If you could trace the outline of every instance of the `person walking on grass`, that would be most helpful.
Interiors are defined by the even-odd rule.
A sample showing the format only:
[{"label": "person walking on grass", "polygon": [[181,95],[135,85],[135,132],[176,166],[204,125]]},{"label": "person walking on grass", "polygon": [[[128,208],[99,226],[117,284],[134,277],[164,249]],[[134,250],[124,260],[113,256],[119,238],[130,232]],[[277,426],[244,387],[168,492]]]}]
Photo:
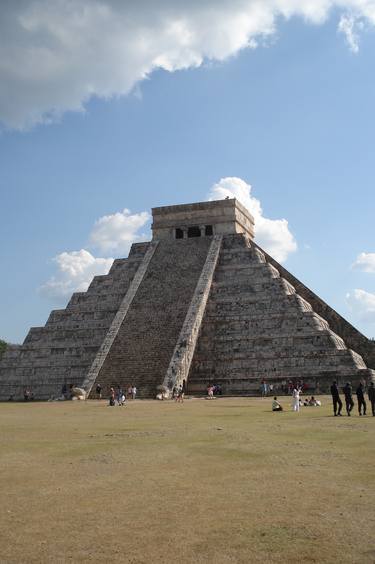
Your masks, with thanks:
[{"label": "person walking on grass", "polygon": [[368,390],[368,399],[369,399],[372,411],[372,415],[375,416],[375,391],[374,382],[370,382]]},{"label": "person walking on grass", "polygon": [[339,391],[338,388],[337,383],[338,382],[334,381],[333,382],[330,389],[332,397],[333,403],[334,416],[342,416],[341,412],[343,404],[339,395]]},{"label": "person walking on grass", "polygon": [[345,400],[347,415],[351,417],[351,412],[354,406],[354,402],[352,396],[352,387],[350,382],[347,382],[343,389]]},{"label": "person walking on grass", "polygon": [[358,403],[358,410],[359,416],[366,415],[366,403],[364,397],[364,390],[362,382],[360,382],[356,390],[357,399]]}]

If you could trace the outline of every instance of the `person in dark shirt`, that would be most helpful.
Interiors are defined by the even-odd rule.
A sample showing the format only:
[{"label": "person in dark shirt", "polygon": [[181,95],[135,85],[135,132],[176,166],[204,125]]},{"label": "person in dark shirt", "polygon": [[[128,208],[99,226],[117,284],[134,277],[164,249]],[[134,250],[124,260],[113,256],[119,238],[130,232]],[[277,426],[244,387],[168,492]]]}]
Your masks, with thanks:
[{"label": "person in dark shirt", "polygon": [[341,412],[343,404],[339,395],[339,391],[335,380],[332,384],[330,389],[332,397],[333,403],[334,416],[342,416]]},{"label": "person in dark shirt", "polygon": [[372,415],[375,416],[375,391],[374,382],[370,382],[368,390],[368,398],[370,402],[372,411]]},{"label": "person in dark shirt", "polygon": [[[362,415],[366,415],[366,403],[364,397],[364,392],[363,385],[364,384],[360,383],[356,390],[356,392],[358,403],[358,411],[360,416]],[[362,412],[363,409],[363,414]]]},{"label": "person in dark shirt", "polygon": [[345,401],[347,414],[349,417],[354,406],[354,402],[352,396],[352,387],[350,383],[351,382],[347,382],[343,389],[343,390],[345,397]]}]

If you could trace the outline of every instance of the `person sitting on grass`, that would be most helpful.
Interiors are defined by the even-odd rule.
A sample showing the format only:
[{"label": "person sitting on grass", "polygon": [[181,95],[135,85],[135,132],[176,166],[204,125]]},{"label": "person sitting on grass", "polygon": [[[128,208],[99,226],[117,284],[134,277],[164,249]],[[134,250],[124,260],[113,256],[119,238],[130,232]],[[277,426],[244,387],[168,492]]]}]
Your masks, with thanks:
[{"label": "person sitting on grass", "polygon": [[313,395],[312,397],[311,395],[311,399],[309,401],[309,405],[312,406],[318,407],[322,405],[321,404],[320,400],[316,400]]},{"label": "person sitting on grass", "polygon": [[283,407],[281,405],[277,400],[277,397],[275,396],[273,401],[272,404],[272,411],[279,412],[279,411],[283,411]]}]

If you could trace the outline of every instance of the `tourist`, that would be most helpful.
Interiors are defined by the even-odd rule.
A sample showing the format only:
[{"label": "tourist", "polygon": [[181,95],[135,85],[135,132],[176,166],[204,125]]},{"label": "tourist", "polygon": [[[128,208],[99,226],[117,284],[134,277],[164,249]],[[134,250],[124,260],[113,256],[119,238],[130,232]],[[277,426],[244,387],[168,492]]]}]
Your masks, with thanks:
[{"label": "tourist", "polygon": [[125,396],[123,391],[121,387],[118,387],[118,391],[117,396],[118,405],[121,406],[124,404],[125,400]]},{"label": "tourist", "polygon": [[102,388],[100,384],[98,383],[96,386],[96,393],[98,397],[98,399],[102,399]]},{"label": "tourist", "polygon": [[128,397],[128,399],[132,399],[132,386],[129,386],[127,391]]},{"label": "tourist", "polygon": [[207,391],[208,399],[214,399],[214,387],[211,385],[210,384],[207,388]]},{"label": "tourist", "polygon": [[24,392],[24,401],[28,401],[29,400],[30,392],[28,389],[25,389]]},{"label": "tourist", "polygon": [[294,412],[299,412],[300,408],[300,389],[296,387],[294,387],[292,394],[292,407]]},{"label": "tourist", "polygon": [[352,387],[350,382],[347,382],[343,389],[345,400],[347,415],[351,417],[351,412],[354,406],[354,402],[352,396]]},{"label": "tourist", "polygon": [[368,390],[368,398],[370,402],[372,411],[372,415],[375,416],[375,391],[374,382],[370,382]]},{"label": "tourist", "polygon": [[357,399],[358,403],[358,410],[359,416],[366,415],[366,404],[364,396],[364,391],[362,382],[360,382],[356,390]]},{"label": "tourist", "polygon": [[268,385],[266,381],[264,379],[261,384],[261,394],[264,399],[267,396],[268,392]]},{"label": "tourist", "polygon": [[115,406],[115,391],[113,387],[110,388],[110,392],[109,405],[111,406]]},{"label": "tourist", "polygon": [[64,382],[61,389],[61,393],[64,399],[67,399],[68,392],[68,388],[66,382]]},{"label": "tourist", "polygon": [[333,403],[334,416],[342,416],[341,412],[343,404],[339,395],[339,391],[338,388],[337,383],[338,382],[334,381],[333,382],[330,389]]},{"label": "tourist", "polygon": [[309,405],[315,407],[320,407],[321,405],[321,401],[316,399],[314,396],[311,396],[311,399],[309,401]]},{"label": "tourist", "polygon": [[132,399],[135,400],[136,398],[137,390],[136,386],[133,385],[132,388]]},{"label": "tourist", "polygon": [[175,400],[179,403],[183,403],[184,401],[184,390],[182,386],[181,385],[178,389],[177,394],[177,400]]},{"label": "tourist", "polygon": [[275,396],[273,401],[272,404],[272,411],[275,412],[279,412],[283,411],[283,407],[281,405],[277,400],[277,397]]}]

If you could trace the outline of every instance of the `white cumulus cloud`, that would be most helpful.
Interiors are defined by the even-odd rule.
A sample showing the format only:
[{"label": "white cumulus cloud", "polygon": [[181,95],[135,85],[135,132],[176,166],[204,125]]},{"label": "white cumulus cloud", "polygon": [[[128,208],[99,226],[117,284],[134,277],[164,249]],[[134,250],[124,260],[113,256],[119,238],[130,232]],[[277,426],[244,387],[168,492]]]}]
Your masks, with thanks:
[{"label": "white cumulus cloud", "polygon": [[222,179],[211,188],[208,197],[211,200],[223,199],[227,197],[236,198],[247,208],[254,217],[255,227],[255,241],[271,255],[277,261],[282,262],[286,260],[289,254],[297,250],[297,244],[293,235],[289,229],[288,221],[285,219],[271,219],[264,217],[260,201],[251,194],[252,187],[242,179],[237,177],[227,177]]},{"label": "white cumulus cloud", "polygon": [[166,0],[140,0],[134,1],[102,0],[3,0],[0,5],[0,120],[6,127],[22,129],[58,119],[65,111],[82,111],[87,101],[94,95],[106,99],[127,94],[156,69],[172,71],[200,66],[204,61],[213,60],[222,61],[246,48],[255,48],[263,39],[275,33],[279,18],[300,17],[303,21],[318,24],[323,22],[333,13],[341,18],[338,26],[353,51],[358,51],[358,33],[365,22],[370,26],[375,25],[375,0],[192,0],[188,1]]},{"label": "white cumulus cloud", "polygon": [[375,273],[375,253],[368,253],[362,252],[357,256],[356,260],[352,266],[356,269],[369,273]]},{"label": "white cumulus cloud", "polygon": [[352,311],[357,315],[360,320],[366,321],[375,322],[375,294],[366,291],[362,289],[355,289],[351,292],[347,293],[346,298],[347,298],[347,302]]},{"label": "white cumulus cloud", "polygon": [[[132,214],[127,208],[122,211],[101,217],[95,222],[89,238],[91,249],[95,249],[104,254],[106,258],[96,256],[86,249],[78,251],[66,251],[57,255],[53,260],[56,266],[56,273],[44,284],[39,289],[41,294],[49,298],[61,301],[65,300],[74,292],[81,292],[86,291],[94,276],[107,274],[113,262],[113,257],[127,256],[132,243],[137,241],[142,237],[137,231],[149,221],[150,217],[148,212],[143,212]],[[108,257],[109,252],[112,256]],[[146,240],[150,237],[146,236]]]},{"label": "white cumulus cloud", "polygon": [[144,226],[149,221],[151,217],[149,213],[145,211],[139,213],[131,214],[130,210],[125,208],[122,212],[118,212],[113,214],[103,216],[96,221],[90,236],[90,243],[104,253],[110,252],[119,253],[127,253],[132,243],[140,239],[142,235],[137,234],[138,230]]},{"label": "white cumulus cloud", "polygon": [[94,276],[99,275],[107,274],[113,262],[113,258],[97,258],[85,249],[81,249],[80,251],[64,252],[56,256],[53,260],[57,266],[57,271],[40,289],[40,293],[49,298],[63,300],[71,296],[72,292],[82,292],[86,291]]}]

